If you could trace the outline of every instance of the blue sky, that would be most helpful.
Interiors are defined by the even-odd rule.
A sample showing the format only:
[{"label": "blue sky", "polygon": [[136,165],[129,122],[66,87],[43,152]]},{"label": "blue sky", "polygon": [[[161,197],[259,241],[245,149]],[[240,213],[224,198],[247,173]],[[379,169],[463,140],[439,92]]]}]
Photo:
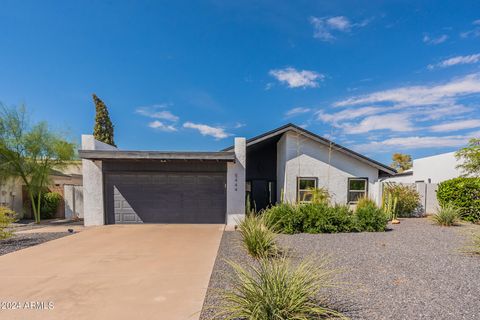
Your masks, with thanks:
[{"label": "blue sky", "polygon": [[9,106],[25,103],[35,121],[44,120],[78,140],[81,133],[92,133],[94,113],[91,94],[96,93],[108,106],[115,126],[116,142],[121,148],[143,150],[217,150],[231,144],[233,135],[250,137],[292,122],[388,164],[392,152],[406,152],[418,157],[455,150],[471,137],[480,135],[480,1],[290,1],[10,1],[2,0],[0,14],[0,101]]}]

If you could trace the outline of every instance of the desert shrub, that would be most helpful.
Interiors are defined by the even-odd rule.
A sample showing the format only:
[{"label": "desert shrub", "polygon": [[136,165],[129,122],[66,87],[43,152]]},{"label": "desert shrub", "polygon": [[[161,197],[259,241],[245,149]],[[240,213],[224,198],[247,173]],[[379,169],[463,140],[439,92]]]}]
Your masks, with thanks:
[{"label": "desert shrub", "polygon": [[387,195],[393,199],[397,198],[396,208],[394,214],[399,217],[410,217],[415,215],[416,210],[420,204],[420,196],[414,186],[402,184],[392,183],[386,183],[384,187],[384,193],[389,194]]},{"label": "desert shrub", "polygon": [[234,262],[228,262],[234,271],[232,278],[232,289],[221,294],[223,304],[217,307],[218,311],[214,318],[223,317],[227,319],[247,319],[268,320],[273,319],[280,320],[295,319],[300,320],[334,318],[343,318],[341,314],[322,305],[317,301],[323,290],[334,285],[333,272],[325,267],[325,264],[321,265],[308,260],[295,265],[284,259],[276,259],[268,260],[262,259],[257,266],[253,266],[247,269]]},{"label": "desert shrub", "polygon": [[276,232],[288,234],[292,234],[300,232],[302,231],[303,218],[299,209],[299,205],[294,205],[286,203],[282,203],[271,207],[261,212],[261,214],[265,216],[265,221],[268,227]]},{"label": "desert shrub", "polygon": [[5,239],[11,237],[13,233],[9,230],[8,229],[11,223],[15,222],[16,220],[15,215],[16,217],[15,212],[5,207],[1,206],[0,207],[0,239]]},{"label": "desert shrub", "polygon": [[326,188],[314,188],[316,189],[311,189],[312,200],[311,202],[315,204],[320,204],[324,203],[328,204],[330,202],[330,198],[331,198],[330,194]]},{"label": "desert shrub", "polygon": [[44,219],[48,219],[52,218],[55,214],[62,198],[61,194],[57,192],[47,192],[42,195],[40,214],[41,212],[41,218]]},{"label": "desert shrub", "polygon": [[242,237],[242,241],[243,245],[249,254],[255,258],[265,258],[273,256],[277,253],[277,249],[275,241],[275,234],[269,229],[265,223],[265,217],[261,215],[249,214],[238,224],[238,229]]},{"label": "desert shrub", "polygon": [[388,220],[383,210],[377,207],[375,203],[371,200],[363,200],[359,204],[355,213],[350,210],[348,206],[344,205],[337,205],[331,206],[325,203],[307,203],[295,205],[285,204],[280,204],[263,211],[262,214],[265,218],[266,224],[275,232],[287,234],[302,233],[327,233],[350,232],[375,231],[384,231]]},{"label": "desert shrub", "polygon": [[357,206],[355,213],[357,227],[359,231],[376,232],[385,231],[388,222],[388,218],[384,211],[380,208],[371,200],[365,200]]},{"label": "desert shrub", "polygon": [[348,232],[357,231],[355,220],[354,216],[347,206],[343,206],[337,205],[332,207],[324,203],[322,204],[306,204],[299,206],[300,215],[303,219],[302,229],[299,232],[314,233],[327,233]]},{"label": "desert shrub", "polygon": [[437,193],[437,198],[441,206],[444,206],[449,203],[460,209],[463,219],[469,221],[476,222],[480,222],[480,178],[470,178],[460,177],[441,182],[438,186]]},{"label": "desert shrub", "polygon": [[433,221],[438,224],[442,226],[451,226],[456,224],[461,218],[461,210],[451,203],[447,203],[437,210],[437,213],[432,216]]}]

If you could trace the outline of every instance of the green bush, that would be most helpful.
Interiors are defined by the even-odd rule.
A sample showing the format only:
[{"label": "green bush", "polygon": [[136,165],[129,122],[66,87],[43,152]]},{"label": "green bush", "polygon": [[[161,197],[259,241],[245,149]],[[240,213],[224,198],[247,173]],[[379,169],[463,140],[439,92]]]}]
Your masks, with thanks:
[{"label": "green bush", "polygon": [[441,206],[445,206],[446,204],[450,203],[461,210],[462,218],[467,221],[478,222],[480,221],[480,178],[473,178],[459,177],[461,178],[456,178],[442,182],[438,185],[437,194],[437,198]]},{"label": "green bush", "polygon": [[16,220],[15,216],[15,212],[5,207],[1,206],[0,207],[0,239],[5,239],[11,237],[13,233],[9,230],[8,229],[11,223],[15,222]]},{"label": "green bush", "polygon": [[340,205],[330,206],[325,203],[309,203],[293,205],[289,204],[280,204],[272,207],[262,212],[265,217],[266,224],[275,232],[287,234],[302,233],[327,233],[350,232],[375,231],[384,231],[387,224],[387,218],[383,210],[379,208],[370,200],[360,204],[357,209],[356,213],[352,212],[347,205]]},{"label": "green bush", "polygon": [[343,206],[337,205],[332,207],[324,203],[322,204],[305,204],[299,206],[300,215],[303,219],[302,229],[297,232],[316,233],[328,233],[347,232],[358,231],[356,226],[355,217],[349,209],[348,206]]},{"label": "green bush", "polygon": [[395,214],[398,217],[411,217],[415,215],[416,211],[420,205],[420,196],[415,187],[415,186],[393,183],[386,183],[384,187],[384,192],[394,199],[397,199]]},{"label": "green bush", "polygon": [[292,234],[300,232],[302,231],[303,218],[299,209],[299,206],[286,203],[282,203],[271,207],[261,212],[261,214],[265,216],[265,221],[270,229],[276,232],[287,234]]},{"label": "green bush", "polygon": [[461,218],[461,210],[453,205],[452,203],[448,203],[438,209],[438,212],[432,216],[433,221],[438,224],[442,226],[451,226],[456,224]]},{"label": "green bush", "polygon": [[40,210],[41,214],[41,219],[51,219],[55,214],[62,198],[61,194],[57,192],[47,192],[42,195],[41,208]]},{"label": "green bush", "polygon": [[324,264],[314,263],[308,260],[295,265],[284,259],[276,259],[268,260],[262,259],[257,266],[253,266],[247,269],[234,262],[228,262],[235,272],[232,278],[232,289],[221,294],[223,304],[216,308],[218,311],[215,317],[228,319],[287,320],[295,319],[299,320],[337,318],[345,318],[339,313],[321,305],[318,300],[325,289],[334,286],[333,276],[334,272],[326,268]]},{"label": "green bush", "polygon": [[261,215],[249,214],[238,224],[238,229],[242,237],[242,241],[243,245],[250,255],[256,258],[266,258],[274,256],[278,253],[275,241],[275,235],[267,226],[265,222],[265,217]]},{"label": "green bush", "polygon": [[356,215],[357,225],[358,229],[362,231],[373,232],[378,232],[385,231],[388,221],[388,217],[382,209],[377,207],[377,206],[372,200],[366,201],[361,204],[357,206],[355,214]]}]

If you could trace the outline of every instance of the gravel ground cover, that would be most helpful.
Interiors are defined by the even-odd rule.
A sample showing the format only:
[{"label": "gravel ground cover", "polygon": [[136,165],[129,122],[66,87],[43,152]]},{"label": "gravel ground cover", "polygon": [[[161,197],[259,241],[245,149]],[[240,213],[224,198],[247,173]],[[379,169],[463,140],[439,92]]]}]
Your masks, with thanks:
[{"label": "gravel ground cover", "polygon": [[8,239],[0,240],[0,256],[9,253],[29,247],[66,236],[72,233],[67,232],[58,232],[52,233],[36,233],[20,234],[16,234],[12,237]]},{"label": "gravel ground cover", "polygon": [[[364,233],[279,235],[279,244],[289,251],[292,259],[297,260],[307,257],[319,258],[328,257],[332,267],[341,271],[336,280],[342,283],[342,288],[328,289],[328,306],[336,309],[353,319],[480,319],[480,256],[467,254],[462,251],[468,244],[472,232],[480,232],[480,226],[468,225],[453,227],[438,227],[426,218],[403,219],[400,225],[390,226],[390,231],[379,233]],[[229,287],[228,277],[231,272],[224,259],[229,259],[246,265],[253,262],[239,244],[239,233],[225,231],[219,250],[201,316],[201,320],[212,319],[214,312],[207,307],[221,303],[218,291]]]}]

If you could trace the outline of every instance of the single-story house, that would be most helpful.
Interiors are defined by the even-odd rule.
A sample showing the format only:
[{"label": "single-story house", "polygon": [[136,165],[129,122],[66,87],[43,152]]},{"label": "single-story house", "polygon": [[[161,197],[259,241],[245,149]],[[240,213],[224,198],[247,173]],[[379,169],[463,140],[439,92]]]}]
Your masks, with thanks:
[{"label": "single-story house", "polygon": [[218,152],[124,151],[98,141],[89,135],[82,136],[82,149],[78,152],[82,160],[83,178],[84,218],[85,225],[96,225],[126,223],[223,223],[232,225],[244,216],[246,194],[258,211],[280,201],[293,202],[309,200],[309,188],[325,187],[335,203],[355,203],[358,198],[366,195],[379,201],[379,179],[395,174],[396,170],[295,125],[288,124],[250,139],[235,138],[233,146]]},{"label": "single-story house", "polygon": [[[12,178],[0,182],[0,206],[5,206],[16,212],[18,218],[33,219],[33,214],[31,209],[29,196],[23,181],[19,178]],[[49,177],[50,181],[49,185],[46,187],[53,192],[57,192],[64,198],[64,189],[68,186],[81,186],[82,182],[82,174],[81,162],[76,160],[72,161],[60,170],[52,170]],[[59,205],[56,212],[53,217],[56,218],[64,218],[66,209],[67,209],[63,200]]]}]

